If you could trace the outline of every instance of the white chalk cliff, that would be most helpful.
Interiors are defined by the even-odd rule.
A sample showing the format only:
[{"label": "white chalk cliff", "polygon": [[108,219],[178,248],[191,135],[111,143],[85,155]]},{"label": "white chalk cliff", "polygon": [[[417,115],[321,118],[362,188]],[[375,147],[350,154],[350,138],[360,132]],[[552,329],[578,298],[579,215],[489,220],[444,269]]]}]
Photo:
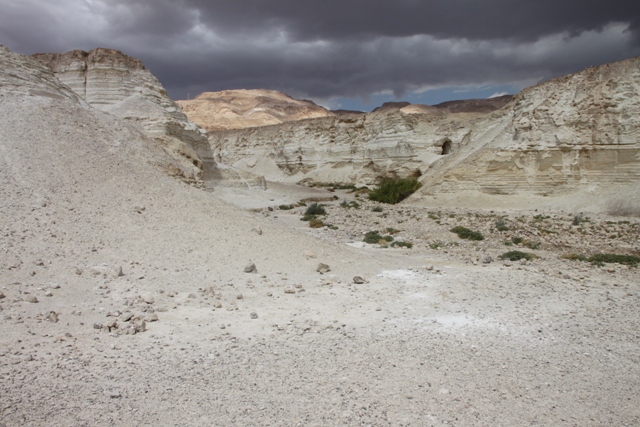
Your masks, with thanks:
[{"label": "white chalk cliff", "polygon": [[57,78],[94,107],[119,117],[138,123],[147,135],[153,138],[180,162],[180,169],[172,172],[183,175],[187,180],[202,181],[204,185],[210,187],[215,174],[215,167],[206,136],[206,131],[189,121],[180,108],[168,96],[159,81],[148,71],[140,60],[126,55],[116,50],[100,48],[87,52],[77,50],[64,53],[37,54],[32,57],[51,68]]},{"label": "white chalk cliff", "polygon": [[624,61],[591,68],[528,88],[517,95],[509,106],[476,123],[467,141],[438,164],[431,168],[423,179],[422,195],[435,195],[469,190],[487,194],[549,196],[559,196],[582,190],[594,192],[640,182],[640,57]]},{"label": "white chalk cliff", "polygon": [[[586,194],[611,193],[608,189],[637,184],[640,179],[640,57],[588,69],[525,89],[506,105],[492,112],[489,103],[469,106],[455,104],[436,107],[404,105],[390,105],[368,114],[340,114],[336,116],[255,128],[211,132],[209,138],[217,161],[244,170],[264,174],[268,180],[296,182],[305,180],[353,182],[371,184],[386,176],[419,176],[424,186],[412,198],[415,202],[446,194],[471,192],[477,195],[500,195],[561,196],[582,191]],[[495,100],[495,108],[509,100]]]}]

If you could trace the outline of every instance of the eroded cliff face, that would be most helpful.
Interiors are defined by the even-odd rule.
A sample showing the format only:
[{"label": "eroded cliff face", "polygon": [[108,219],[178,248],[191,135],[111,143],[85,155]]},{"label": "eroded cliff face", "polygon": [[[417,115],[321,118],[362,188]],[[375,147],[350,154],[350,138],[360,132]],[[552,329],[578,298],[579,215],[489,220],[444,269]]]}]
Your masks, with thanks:
[{"label": "eroded cliff face", "polygon": [[473,130],[468,147],[464,147],[427,173],[423,179],[422,196],[471,190],[488,194],[558,196],[582,190],[600,190],[610,187],[640,182],[640,131],[638,119],[640,115],[640,57],[626,61],[590,68],[578,73],[549,81],[522,91],[506,109],[478,122]]},{"label": "eroded cliff face", "polygon": [[303,120],[291,123],[239,130],[212,132],[209,137],[216,160],[220,163],[263,175],[269,180],[295,182],[305,180],[312,180],[320,182],[356,182],[364,184],[372,184],[386,176],[408,177],[421,175],[434,162],[466,143],[471,131],[471,120],[450,115],[408,114],[398,110],[364,114],[342,114],[336,117]]},{"label": "eroded cliff face", "polygon": [[34,55],[35,59],[51,68],[57,78],[94,107],[112,114],[138,123],[146,134],[158,141],[166,150],[180,162],[180,169],[169,172],[182,175],[185,179],[195,182],[201,182],[207,187],[211,187],[216,174],[215,165],[205,131],[187,119],[181,109],[167,95],[161,84],[145,67],[141,61],[116,50],[100,48],[87,52],[77,50],[65,53],[39,54]]}]

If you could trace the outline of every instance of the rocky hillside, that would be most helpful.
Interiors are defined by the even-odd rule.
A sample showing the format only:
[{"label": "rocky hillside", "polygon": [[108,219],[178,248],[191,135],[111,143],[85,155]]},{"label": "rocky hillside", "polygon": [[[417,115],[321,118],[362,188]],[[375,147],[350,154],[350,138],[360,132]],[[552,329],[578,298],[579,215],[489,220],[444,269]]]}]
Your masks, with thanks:
[{"label": "rocky hillside", "polygon": [[303,180],[313,180],[323,182],[354,182],[372,184],[382,176],[418,176],[425,172],[429,165],[466,141],[471,131],[471,123],[467,118],[454,115],[408,114],[396,109],[392,109],[366,114],[342,114],[338,116],[287,123],[272,126],[215,132],[210,133],[209,139],[217,162],[262,175],[269,180],[295,182]]},{"label": "rocky hillside", "polygon": [[468,140],[423,178],[422,196],[433,196],[471,191],[483,194],[549,196],[561,196],[581,191],[592,193],[605,192],[608,196],[611,188],[640,183],[640,131],[638,120],[640,116],[640,57],[620,62],[591,68],[575,74],[555,79],[527,89],[518,94],[508,107],[476,123]]},{"label": "rocky hillside", "polygon": [[185,180],[202,181],[209,188],[214,177],[215,169],[205,131],[187,119],[180,109],[167,95],[161,84],[145,67],[141,60],[128,56],[117,50],[99,48],[88,52],[77,50],[64,53],[37,54],[32,57],[50,68],[58,79],[87,101],[93,107],[139,124],[147,135],[155,139],[174,157],[180,161],[180,169],[173,172],[184,175]]},{"label": "rocky hillside", "polygon": [[195,99],[176,101],[190,120],[210,131],[256,127],[314,118],[335,116],[333,113],[317,105],[311,101],[294,99],[281,92],[269,90],[228,90],[217,92],[206,92],[198,95]]}]

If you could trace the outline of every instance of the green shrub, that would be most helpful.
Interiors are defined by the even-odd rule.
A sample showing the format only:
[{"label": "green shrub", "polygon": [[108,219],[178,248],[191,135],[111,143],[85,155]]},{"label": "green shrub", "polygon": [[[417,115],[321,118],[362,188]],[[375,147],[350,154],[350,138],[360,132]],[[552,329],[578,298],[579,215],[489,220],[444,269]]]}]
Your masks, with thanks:
[{"label": "green shrub", "polygon": [[462,239],[478,241],[484,240],[484,236],[480,233],[461,226],[457,226],[450,230],[450,231],[458,235]]},{"label": "green shrub", "polygon": [[503,260],[516,261],[520,260],[521,259],[531,260],[537,257],[533,254],[519,251],[509,251],[499,256],[499,259]]},{"label": "green shrub", "polygon": [[390,242],[394,240],[393,236],[388,235],[384,236],[380,235],[377,231],[370,231],[365,234],[363,241],[366,243],[373,244],[377,244],[381,242],[381,241]]},{"label": "green shrub", "polygon": [[512,237],[511,240],[513,243],[514,244],[518,244],[522,243],[523,239],[522,237]]},{"label": "green shrub", "polygon": [[280,205],[279,208],[281,210],[290,210],[294,208],[294,206],[292,205]]},{"label": "green shrub", "polygon": [[513,246],[513,242],[508,240],[504,242],[505,247],[506,246],[511,246],[509,247]]},{"label": "green shrub", "polygon": [[310,221],[316,219],[317,219],[316,215],[311,215],[305,214],[305,215],[301,217],[301,221]]},{"label": "green shrub", "polygon": [[374,206],[372,209],[373,212],[383,212],[383,207],[381,206]]},{"label": "green shrub", "polygon": [[404,179],[398,179],[386,178],[374,190],[369,193],[369,199],[378,202],[390,204],[396,204],[405,199],[417,190],[422,185],[415,179],[410,178]]},{"label": "green shrub", "polygon": [[305,212],[305,216],[308,215],[326,215],[326,211],[324,208],[324,206],[317,203],[314,203],[309,206],[308,207]]},{"label": "green shrub", "polygon": [[631,255],[611,254],[594,254],[588,258],[588,261],[594,264],[599,265],[604,265],[604,263],[614,263],[623,264],[635,267],[640,263],[640,257]]}]

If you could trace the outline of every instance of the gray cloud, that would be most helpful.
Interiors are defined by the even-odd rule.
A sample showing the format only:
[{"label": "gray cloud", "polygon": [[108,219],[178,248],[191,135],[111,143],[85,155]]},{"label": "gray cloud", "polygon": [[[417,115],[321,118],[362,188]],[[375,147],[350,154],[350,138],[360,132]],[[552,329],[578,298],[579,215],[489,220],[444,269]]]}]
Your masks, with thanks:
[{"label": "gray cloud", "polygon": [[538,0],[395,0],[324,0],[320,2],[306,2],[298,0],[133,0],[4,0],[0,5],[0,42],[17,51],[27,53],[113,47],[140,58],[163,83],[174,98],[181,98],[201,92],[237,88],[266,88],[282,90],[295,96],[328,99],[335,97],[365,97],[384,91],[391,91],[398,96],[432,87],[511,83],[519,86],[581,69],[588,66],[627,58],[640,54],[638,33],[639,13],[630,1]]}]

